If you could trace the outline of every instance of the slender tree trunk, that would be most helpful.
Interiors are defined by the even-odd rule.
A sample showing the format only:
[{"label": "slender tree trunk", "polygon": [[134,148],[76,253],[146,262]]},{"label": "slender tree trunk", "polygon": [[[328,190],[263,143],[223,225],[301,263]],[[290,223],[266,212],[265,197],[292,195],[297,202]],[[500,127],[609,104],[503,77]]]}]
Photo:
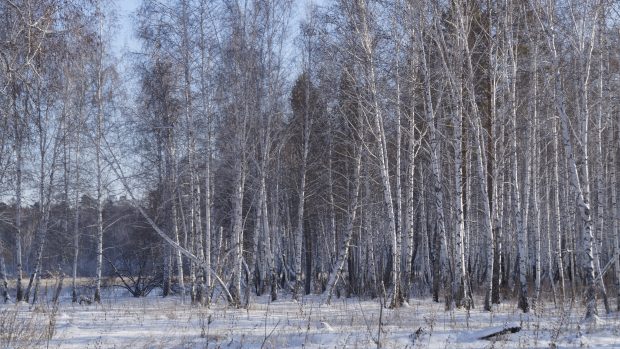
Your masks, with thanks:
[{"label": "slender tree trunk", "polygon": [[277,290],[276,274],[273,249],[271,239],[272,241],[272,235],[269,222],[269,215],[267,201],[267,190],[264,176],[262,176],[260,186],[261,185],[259,203],[260,219],[259,221],[261,225],[260,230],[262,234],[263,241],[262,245],[263,249],[262,253],[265,259],[266,267],[266,272],[264,278],[265,285],[269,285],[270,289],[270,294],[274,302],[277,297]]},{"label": "slender tree trunk", "polygon": [[[372,299],[378,295],[379,289],[379,281],[377,275],[377,260],[375,250],[375,241],[374,243],[375,228],[371,211],[369,208],[372,201],[370,189],[370,176],[368,168],[364,166],[364,204],[362,207],[362,215],[363,223],[362,225],[367,241],[369,265],[368,264],[369,280],[369,293]],[[368,155],[365,155],[363,161],[365,164],[368,160]]]},{"label": "slender tree trunk", "polygon": [[594,234],[595,266],[597,278],[599,281],[599,290],[603,299],[604,306],[607,314],[610,314],[612,311],[609,303],[603,275],[601,275],[601,257],[602,241],[604,241],[604,228],[605,224],[604,217],[604,208],[606,201],[604,190],[604,182],[603,175],[604,175],[606,159],[603,150],[603,131],[604,127],[603,122],[604,115],[603,106],[604,99],[603,95],[604,91],[603,84],[604,76],[603,78],[604,71],[602,41],[602,35],[599,31],[599,47],[600,51],[599,60],[599,72],[600,72],[598,88],[599,95],[598,110],[596,121],[597,126],[596,129],[596,156],[598,159],[596,169],[597,204],[596,227],[596,231]]},{"label": "slender tree trunk", "polygon": [[406,234],[405,254],[404,277],[405,282],[403,286],[405,298],[408,302],[411,288],[413,264],[414,242],[414,235],[415,207],[414,196],[415,184],[414,180],[415,176],[415,160],[417,148],[416,146],[415,123],[415,112],[411,111],[409,120],[408,139],[408,152],[406,176],[406,190],[404,226],[404,231]]},{"label": "slender tree trunk", "polygon": [[0,291],[1,291],[0,295],[1,295],[4,302],[5,303],[7,303],[10,299],[9,291],[8,290],[8,284],[6,268],[4,258],[1,254],[0,257]]},{"label": "slender tree trunk", "polygon": [[[39,217],[38,230],[36,236],[36,249],[34,267],[31,273],[29,282],[23,298],[28,301],[32,291],[33,296],[32,303],[34,304],[37,298],[39,282],[42,270],[42,262],[44,247],[47,240],[52,191],[54,183],[54,177],[56,166],[56,161],[59,149],[60,138],[55,138],[53,142],[53,147],[51,153],[51,157],[48,156],[49,152],[48,138],[50,130],[47,124],[45,123],[47,115],[41,110],[40,104],[37,104],[36,117],[35,121],[39,137],[39,154],[40,158],[39,169]],[[46,176],[45,165],[48,160],[51,164],[49,174]],[[41,89],[37,90],[37,102],[41,101]],[[46,189],[45,179],[49,177],[49,182]]]},{"label": "slender tree trunk", "polygon": [[[484,310],[490,311],[493,304],[500,304],[500,286],[502,282],[503,265],[502,234],[504,191],[504,175],[505,171],[501,170],[502,165],[506,161],[500,160],[503,156],[504,132],[502,113],[498,113],[498,98],[504,94],[498,94],[499,67],[500,61],[498,43],[492,41],[492,46],[489,52],[490,71],[489,74],[490,98],[490,111],[491,135],[490,135],[492,154],[490,155],[492,178],[492,221],[492,230],[494,237],[493,275],[491,285],[486,286],[487,291],[490,295],[485,295]],[[495,24],[493,21],[493,16],[489,16],[489,31]],[[503,104],[500,104],[502,110],[507,110]],[[495,6],[492,11],[496,10]]]},{"label": "slender tree trunk", "polygon": [[[295,232],[295,282],[293,294],[294,299],[299,300],[300,298],[302,278],[302,254],[304,231],[304,213],[305,201],[306,179],[307,163],[309,148],[310,128],[309,107],[310,109],[309,100],[310,88],[309,90],[310,77],[306,76],[306,80],[305,102],[303,118],[303,134],[302,155],[300,173],[300,177],[299,198],[297,212],[297,226]],[[309,278],[310,274],[304,277]]]},{"label": "slender tree trunk", "polygon": [[[208,91],[208,83],[207,74],[211,67],[211,60],[207,50],[206,23],[206,19],[207,13],[206,2],[200,2],[200,18],[199,22],[200,30],[200,76],[202,116],[206,122],[206,136],[205,173],[205,190],[204,199],[205,203],[204,234],[204,244],[199,245],[200,255],[204,255],[204,259],[206,266],[204,270],[203,291],[207,304],[210,302],[211,287],[212,283],[211,278],[211,210],[212,206],[211,189],[211,160],[212,154],[211,141],[212,115],[210,105],[211,107]],[[204,247],[204,253],[202,252]]]},{"label": "slender tree trunk", "polygon": [[[204,287],[207,304],[210,302],[211,287],[212,283],[211,278],[211,201],[211,174],[210,165],[211,159],[210,144],[208,144],[209,149],[206,156],[205,175],[205,218],[204,239],[204,259],[206,266],[204,273],[205,273]],[[200,246],[201,250],[203,247]]]},{"label": "slender tree trunk", "polygon": [[[469,308],[469,303],[468,288],[466,271],[464,237],[465,231],[465,221],[463,199],[463,185],[462,181],[463,175],[463,162],[462,155],[463,151],[462,146],[463,140],[462,136],[463,130],[462,100],[458,99],[456,109],[452,114],[452,124],[454,132],[454,142],[453,146],[454,150],[454,206],[456,219],[455,226],[455,242],[456,252],[455,275],[453,289],[453,300],[458,307],[463,306]],[[460,89],[460,86],[455,87]]]},{"label": "slender tree trunk", "polygon": [[[183,262],[182,255],[180,250],[175,250],[175,255],[177,270],[177,280],[178,284],[182,302],[185,302],[186,289],[185,288],[184,277]],[[173,234],[175,242],[180,245],[178,222],[177,201],[174,194],[171,198],[172,202],[172,214]],[[176,183],[176,175],[173,177],[175,178],[173,182]]]},{"label": "slender tree trunk", "polygon": [[329,262],[331,266],[336,262],[335,258],[337,258],[336,252],[337,246],[336,216],[335,210],[334,189],[333,150],[334,146],[333,137],[334,127],[332,124],[332,118],[329,118],[329,122],[330,128],[328,138],[329,145],[328,152],[328,171],[329,203],[330,236],[329,250],[330,259]]},{"label": "slender tree trunk", "polygon": [[233,277],[233,286],[231,290],[233,298],[230,302],[237,307],[241,306],[241,281],[243,273],[243,218],[242,214],[245,179],[245,167],[241,159],[235,160],[235,178],[233,190],[232,205],[233,205],[232,228],[233,245],[235,253]]},{"label": "slender tree trunk", "polygon": [[[541,231],[541,221],[539,195],[538,189],[539,169],[539,159],[541,155],[537,134],[538,116],[538,57],[539,53],[537,40],[534,36],[533,49],[533,58],[531,68],[533,72],[532,91],[532,96],[529,102],[529,112],[531,119],[528,125],[528,143],[531,144],[534,150],[533,155],[526,151],[529,162],[528,167],[532,167],[526,180],[528,187],[531,186],[533,225],[533,229],[535,248],[534,255],[535,273],[534,307],[540,303],[541,281],[542,271],[541,256],[542,252]],[[525,205],[529,205],[529,201],[525,200]],[[525,190],[530,189],[526,187]]]},{"label": "slender tree trunk", "polygon": [[384,128],[384,118],[379,103],[379,98],[377,87],[377,77],[375,71],[375,58],[372,33],[371,34],[368,20],[369,12],[365,0],[359,0],[356,5],[356,19],[360,21],[355,24],[358,36],[357,38],[360,42],[364,51],[363,66],[364,71],[367,80],[368,96],[370,107],[372,131],[377,141],[379,166],[383,195],[383,202],[387,215],[388,234],[391,244],[391,259],[392,271],[391,276],[393,284],[390,302],[390,307],[399,307],[403,300],[400,282],[401,278],[400,269],[400,254],[399,237],[390,181],[388,153],[386,135]]},{"label": "slender tree trunk", "polygon": [[559,153],[560,149],[559,144],[559,127],[555,121],[554,124],[553,131],[554,139],[553,143],[554,165],[553,167],[554,171],[554,180],[556,184],[554,191],[554,201],[555,235],[557,239],[557,250],[555,255],[558,267],[559,279],[561,293],[561,298],[560,300],[563,308],[566,297],[566,292],[563,256],[562,233],[562,227],[560,203],[560,185],[559,166],[560,168]]},{"label": "slender tree trunk", "polygon": [[73,225],[73,256],[72,279],[72,302],[74,303],[78,302],[77,285],[77,279],[79,255],[80,227],[80,174],[81,174],[79,161],[80,157],[81,143],[80,136],[80,132],[78,129],[76,136],[76,146],[75,155],[76,159],[75,164],[75,194],[74,198],[75,210]]},{"label": "slender tree trunk", "polygon": [[511,85],[512,89],[510,93],[511,97],[512,126],[513,130],[512,139],[512,170],[511,174],[512,190],[512,204],[514,212],[515,222],[517,232],[518,248],[519,284],[519,308],[525,313],[529,312],[529,302],[527,298],[528,293],[526,256],[527,252],[527,237],[523,219],[520,195],[518,168],[518,148],[517,141],[518,137],[517,120],[516,91],[516,62],[513,62],[512,79]]},{"label": "slender tree trunk", "polygon": [[[553,262],[554,260],[553,255],[551,230],[552,232],[552,213],[551,209],[552,191],[552,182],[549,169],[549,166],[545,166],[544,175],[546,187],[543,192],[546,197],[545,203],[546,223],[546,240],[547,254],[546,258],[547,266],[547,273],[552,292],[554,303],[557,308],[558,305],[558,298],[554,275]],[[545,155],[543,158],[544,161],[549,161],[549,143],[545,147]]]},{"label": "slender tree trunk", "polygon": [[[438,301],[438,291],[439,280],[443,286],[446,299],[446,307],[452,303],[449,282],[449,272],[447,246],[443,202],[443,194],[440,156],[441,150],[441,146],[436,127],[436,118],[431,96],[430,71],[427,62],[426,52],[422,51],[422,62],[424,78],[424,93],[426,122],[428,127],[431,158],[432,181],[436,216],[435,219],[435,234],[439,240],[438,244],[434,243],[434,262],[438,267],[437,274],[433,275],[434,285],[434,295],[435,301]],[[423,51],[425,46],[421,43]]]},{"label": "slender tree trunk", "polygon": [[[474,83],[475,75],[472,57],[466,35],[466,31],[465,16],[459,6],[459,33],[464,36],[460,40],[463,46],[465,55],[465,62],[467,66],[465,86],[473,116],[470,120],[474,135],[473,139],[476,152],[476,169],[479,175],[481,199],[482,199],[482,222],[486,244],[486,263],[487,267],[485,283],[486,290],[485,299],[485,310],[491,310],[490,301],[492,293],[494,262],[494,251],[495,245],[493,231],[491,212],[491,205],[489,201],[489,187],[487,181],[488,175],[485,169],[485,147],[483,143],[483,131],[481,115],[475,96],[475,87]],[[468,284],[463,281],[464,293],[464,298],[466,309],[471,306],[472,300],[468,294]],[[464,251],[462,253],[462,272],[465,273],[465,266]],[[455,132],[460,132],[461,128],[462,120],[456,124]],[[467,276],[463,276],[465,282]],[[462,95],[462,90],[458,95]],[[462,246],[462,236],[460,243]],[[461,176],[459,172],[457,177]]]},{"label": "slender tree trunk", "polygon": [[[620,312],[620,225],[620,212],[618,206],[618,188],[614,185],[617,183],[617,167],[619,164],[618,153],[620,149],[617,142],[620,140],[616,137],[613,136],[610,138],[615,139],[615,144],[611,147],[615,150],[615,154],[611,158],[610,174],[611,178],[611,194],[612,198],[611,207],[611,216],[613,220],[612,230],[614,246],[613,251],[614,257],[615,281],[617,301],[616,310]],[[616,126],[620,128],[620,124]],[[620,137],[620,130],[618,134]]]},{"label": "slender tree trunk", "polygon": [[17,101],[18,95],[16,83],[13,82],[13,114],[14,124],[15,142],[14,149],[16,158],[15,165],[15,228],[16,232],[15,237],[16,279],[16,301],[21,302],[24,298],[24,292],[22,282],[23,273],[22,250],[22,227],[21,220],[22,190],[22,168],[23,164],[22,141],[22,127],[17,106]]},{"label": "slender tree trunk", "polygon": [[[582,161],[584,175],[580,181],[572,140],[570,136],[571,131],[569,118],[565,110],[565,104],[564,95],[561,84],[561,75],[559,65],[559,59],[554,49],[554,80],[556,97],[555,104],[560,117],[561,129],[561,134],[568,163],[569,182],[573,192],[577,197],[577,204],[578,216],[583,239],[584,257],[582,264],[584,274],[587,288],[585,296],[586,300],[586,319],[590,319],[598,314],[596,303],[596,291],[594,270],[593,239],[591,223],[591,215],[589,199],[589,179],[587,173],[587,150],[584,149],[584,158]],[[587,133],[587,120],[586,105],[581,105],[580,118],[586,119],[586,121],[582,121],[581,132]],[[587,140],[586,135],[582,134],[581,144],[585,147],[587,146]],[[582,97],[585,93],[582,86],[580,93]],[[587,99],[580,101],[587,105]]]},{"label": "slender tree trunk", "polygon": [[349,256],[350,243],[353,236],[354,226],[359,198],[360,186],[361,161],[362,153],[362,145],[360,141],[360,144],[356,146],[356,154],[354,166],[353,181],[353,188],[352,197],[349,209],[349,213],[347,219],[347,224],[345,229],[343,242],[341,246],[337,261],[331,274],[324,294],[325,296],[325,303],[330,304],[334,289],[339,278],[343,277],[342,273],[346,262]]},{"label": "slender tree trunk", "polygon": [[[406,232],[403,225],[402,183],[401,170],[402,155],[401,146],[402,142],[401,109],[401,89],[400,66],[400,44],[398,44],[396,51],[396,70],[395,74],[396,92],[396,148],[395,189],[396,205],[395,209],[396,235],[396,239],[393,250],[394,256],[393,260],[395,271],[393,276],[399,278],[394,280],[395,285],[398,284],[399,295],[400,299],[394,305],[402,303],[403,299],[408,298],[409,289],[402,289],[401,283],[402,253],[402,240],[403,236]],[[393,289],[396,293],[397,288]],[[405,285],[409,285],[406,281]]]},{"label": "slender tree trunk", "polygon": [[421,228],[420,233],[421,238],[422,262],[422,276],[426,283],[427,290],[430,290],[433,284],[433,278],[436,277],[432,272],[431,251],[431,242],[430,233],[428,230],[427,207],[426,192],[426,188],[424,180],[425,178],[425,173],[420,170],[420,187],[419,189],[421,194],[419,200],[420,209],[419,218]]},{"label": "slender tree trunk", "polygon": [[103,108],[103,90],[104,86],[103,65],[103,21],[103,15],[100,8],[100,2],[97,2],[98,31],[99,35],[99,47],[96,58],[97,70],[96,93],[95,99],[97,109],[96,120],[96,137],[95,141],[96,149],[96,214],[97,218],[96,247],[96,273],[94,301],[100,304],[101,300],[101,287],[103,248],[103,187],[102,178],[103,174],[102,159],[102,145],[104,113]]}]

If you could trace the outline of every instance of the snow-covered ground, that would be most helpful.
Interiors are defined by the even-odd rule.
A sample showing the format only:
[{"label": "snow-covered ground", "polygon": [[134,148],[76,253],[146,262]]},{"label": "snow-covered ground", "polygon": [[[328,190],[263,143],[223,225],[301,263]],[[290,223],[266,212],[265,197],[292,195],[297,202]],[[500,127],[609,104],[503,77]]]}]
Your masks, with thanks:
[{"label": "snow-covered ground", "polygon": [[[430,299],[413,299],[401,309],[382,309],[378,301],[349,298],[334,299],[331,305],[322,305],[319,296],[304,297],[302,301],[296,302],[287,297],[272,303],[268,302],[268,297],[255,298],[249,309],[234,309],[218,303],[209,309],[183,304],[179,298],[150,296],[146,298],[133,298],[119,292],[109,292],[101,305],[74,305],[65,296],[56,312],[49,306],[30,306],[26,304],[0,304],[0,348],[262,348],[375,348],[379,345],[385,348],[620,348],[620,314],[602,315],[597,323],[584,324],[581,319],[584,312],[582,306],[566,306],[563,312],[549,303],[527,315],[520,314],[514,303],[504,303],[498,306],[493,313],[483,312],[479,306],[469,312],[462,310],[445,312],[442,304],[433,303]],[[502,328],[520,326],[523,330],[486,340],[477,339]]]}]

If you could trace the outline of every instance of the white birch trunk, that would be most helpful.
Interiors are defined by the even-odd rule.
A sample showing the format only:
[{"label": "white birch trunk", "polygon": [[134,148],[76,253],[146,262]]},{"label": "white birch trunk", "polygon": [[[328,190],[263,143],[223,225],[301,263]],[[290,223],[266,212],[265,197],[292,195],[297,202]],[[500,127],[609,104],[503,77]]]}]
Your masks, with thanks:
[{"label": "white birch trunk", "polygon": [[75,194],[74,199],[75,211],[73,225],[73,255],[72,278],[72,302],[74,303],[78,302],[77,285],[77,275],[79,251],[80,231],[80,192],[79,188],[80,182],[80,165],[78,160],[80,157],[81,141],[80,136],[81,132],[79,130],[76,135],[75,168]]},{"label": "white birch trunk", "polygon": [[[562,85],[560,61],[560,57],[555,44],[555,31],[552,17],[548,28],[547,37],[552,56],[552,63],[554,78],[555,106],[560,118],[561,134],[568,165],[569,181],[572,191],[577,197],[577,211],[581,230],[583,254],[582,267],[587,289],[585,293],[586,309],[585,318],[589,320],[597,316],[595,273],[593,250],[594,246],[590,206],[588,160],[588,121],[589,117],[588,106],[588,83],[592,45],[588,46],[585,40],[585,36],[580,36],[576,42],[579,60],[578,65],[578,87],[577,91],[579,106],[577,113],[578,129],[578,139],[580,143],[582,156],[577,167],[576,154],[571,137],[571,129],[569,117],[566,111],[565,102],[565,97]],[[592,41],[595,32],[592,27]],[[597,10],[595,16],[599,15]],[[579,173],[581,169],[581,179]]]},{"label": "white birch trunk", "polygon": [[22,247],[22,220],[21,216],[22,194],[22,172],[23,160],[22,137],[22,128],[17,105],[17,97],[18,95],[16,83],[13,81],[13,101],[12,99],[13,109],[14,129],[15,137],[14,150],[16,159],[15,164],[15,228],[16,232],[15,241],[16,275],[16,302],[21,302],[24,298],[24,293],[22,281],[23,274]]},{"label": "white birch trunk", "polygon": [[[302,253],[304,233],[303,227],[304,221],[305,194],[306,184],[306,175],[308,154],[309,150],[310,127],[309,109],[310,79],[309,74],[306,78],[305,105],[303,119],[303,137],[302,154],[300,174],[300,178],[299,197],[297,215],[297,226],[295,232],[295,282],[293,294],[294,299],[300,300],[302,277]],[[306,279],[310,277],[310,275],[306,275]]]},{"label": "white birch trunk", "polygon": [[405,282],[403,286],[406,300],[409,300],[409,296],[411,289],[412,275],[414,244],[414,232],[415,210],[414,193],[415,161],[417,146],[415,132],[415,114],[413,107],[409,120],[408,139],[408,152],[406,178],[406,194],[405,205],[406,203],[404,222],[404,230],[406,234],[405,253],[404,278]]},{"label": "white birch trunk", "polygon": [[422,240],[421,246],[422,252],[422,269],[423,279],[427,281],[427,285],[430,289],[433,283],[433,278],[436,277],[432,272],[432,265],[430,255],[431,243],[428,228],[427,211],[426,207],[427,203],[426,196],[426,187],[424,183],[425,174],[421,172],[420,179],[420,218],[421,230],[420,232]]},{"label": "white birch trunk", "polygon": [[[458,307],[463,306],[468,309],[470,306],[466,273],[464,237],[465,231],[465,220],[463,202],[463,189],[462,176],[463,172],[462,145],[463,141],[462,136],[463,129],[462,124],[463,119],[461,102],[459,99],[456,109],[452,114],[452,123],[454,131],[453,139],[454,157],[454,206],[456,219],[455,226],[455,243],[456,247],[455,266],[455,273],[453,289],[453,300]],[[460,85],[456,87],[460,89]],[[483,172],[479,175],[483,176]]]},{"label": "white birch trunk", "polygon": [[[183,88],[184,106],[184,111],[187,124],[187,157],[189,173],[190,188],[189,218],[187,221],[189,229],[185,229],[185,246],[188,248],[187,242],[188,238],[192,240],[195,235],[195,223],[196,219],[195,202],[195,185],[194,152],[195,148],[194,129],[194,125],[192,111],[192,102],[191,89],[192,81],[190,69],[192,60],[191,53],[189,33],[189,12],[187,0],[183,0],[181,5],[182,9],[181,14],[182,38],[181,46],[184,84]],[[177,272],[178,276],[182,302],[185,302],[185,288],[183,270],[182,255],[177,252]],[[192,276],[192,284],[190,292],[193,302],[195,295],[194,284],[195,278]],[[190,274],[194,274],[192,265],[190,265]],[[192,245],[189,249],[193,251],[195,250]],[[182,203],[179,198],[179,207]]]},{"label": "white birch trunk", "polygon": [[587,167],[587,135],[587,100],[585,94],[584,87],[581,85],[579,93],[583,99],[579,117],[581,126],[580,131],[585,134],[581,135],[581,144],[584,146],[582,164],[583,179],[580,181],[572,139],[570,136],[571,131],[569,118],[565,109],[565,99],[561,84],[561,74],[559,64],[559,58],[552,38],[551,37],[552,51],[554,55],[554,80],[556,98],[555,105],[560,118],[561,130],[561,134],[567,159],[568,165],[569,182],[573,192],[577,197],[577,204],[578,216],[582,232],[584,255],[582,266],[586,282],[586,319],[591,319],[597,315],[596,298],[596,291],[594,269],[593,242],[591,215],[589,199],[589,181]]},{"label": "white birch trunk", "polygon": [[[364,196],[365,206],[364,204],[362,213],[363,217],[363,227],[368,243],[368,253],[369,265],[368,265],[370,284],[370,288],[369,292],[371,297],[374,299],[379,291],[379,282],[377,276],[377,263],[376,259],[374,238],[375,232],[375,226],[373,223],[373,218],[369,209],[370,205],[372,201],[370,191],[370,176],[368,172],[368,168],[365,168],[364,179],[364,190],[365,198]],[[367,154],[364,160],[365,164],[367,160]]]},{"label": "white birch trunk", "polygon": [[244,193],[245,173],[244,165],[240,162],[242,161],[237,159],[235,167],[236,178],[234,183],[233,192],[233,198],[232,227],[233,245],[235,253],[233,277],[233,287],[231,291],[233,297],[230,301],[237,307],[241,306],[241,282],[243,271],[243,222],[242,209]]},{"label": "white birch trunk", "polygon": [[[24,299],[28,302],[31,292],[33,293],[32,303],[36,303],[42,268],[42,261],[44,248],[47,238],[50,213],[52,191],[54,182],[54,178],[60,138],[55,134],[49,138],[54,139],[51,154],[48,158],[49,148],[48,140],[50,128],[43,119],[42,112],[38,106],[36,114],[36,124],[39,137],[39,154],[40,158],[39,171],[39,219],[36,236],[36,249],[34,267],[31,273],[29,282],[25,292]],[[46,176],[45,166],[48,160],[51,164],[49,174]],[[45,181],[47,177],[49,181],[46,189]],[[40,91],[37,91],[37,100],[40,96]]]},{"label": "white birch trunk", "polygon": [[620,213],[618,209],[618,189],[615,185],[617,181],[618,151],[620,150],[617,145],[618,139],[612,136],[612,139],[616,139],[616,144],[611,147],[615,150],[615,154],[611,159],[610,173],[611,179],[611,201],[611,216],[613,220],[612,229],[614,246],[613,247],[614,260],[615,278],[616,294],[617,298],[616,311],[620,311],[620,226]]},{"label": "white birch trunk", "polygon": [[[482,202],[482,224],[484,232],[484,237],[486,241],[486,263],[487,267],[485,283],[485,310],[490,310],[490,299],[492,295],[492,291],[494,267],[495,242],[493,232],[491,205],[489,201],[488,184],[487,180],[488,174],[485,168],[485,149],[481,116],[475,96],[475,87],[474,83],[475,73],[470,50],[466,34],[467,34],[464,15],[460,12],[460,32],[463,36],[460,40],[462,41],[465,52],[465,61],[467,64],[467,76],[466,85],[469,98],[469,102],[473,115],[471,126],[474,130],[474,144],[476,152],[476,169],[479,176],[480,190]],[[467,292],[468,284],[464,283],[465,291],[464,300],[469,303],[473,302]],[[463,273],[466,268],[463,266]],[[467,308],[471,304],[466,304]],[[464,262],[464,253],[463,255],[463,264]],[[471,203],[468,207],[472,207]]]},{"label": "white birch trunk", "polygon": [[101,303],[101,283],[102,271],[103,249],[103,221],[102,217],[103,209],[103,202],[102,163],[102,149],[103,125],[103,86],[104,82],[103,71],[103,34],[103,14],[101,13],[100,2],[97,2],[97,17],[98,21],[99,47],[97,54],[96,61],[97,76],[95,101],[97,110],[96,119],[96,133],[95,137],[96,155],[96,223],[96,260],[95,285],[94,302]]},{"label": "white birch trunk", "polygon": [[210,60],[205,56],[206,43],[204,23],[205,10],[202,6],[205,4],[201,2],[201,15],[200,20],[201,32],[200,36],[201,46],[201,91],[203,116],[206,120],[207,127],[206,131],[207,135],[205,161],[205,180],[204,184],[205,190],[204,199],[205,203],[204,234],[204,245],[199,246],[200,250],[204,249],[204,260],[206,264],[204,272],[204,292],[207,305],[210,301],[211,297],[211,288],[212,284],[211,277],[211,211],[212,204],[211,191],[211,127],[212,121],[210,109],[210,102],[207,93],[207,84],[206,69],[210,68]]},{"label": "white birch trunk", "polygon": [[[596,122],[597,125],[596,130],[596,155],[598,159],[596,169],[597,206],[596,231],[594,234],[595,258],[595,266],[597,278],[600,281],[598,286],[602,296],[605,309],[607,314],[611,314],[611,308],[608,299],[603,275],[601,275],[601,257],[602,243],[604,240],[604,208],[606,201],[604,190],[604,181],[603,177],[605,170],[605,156],[603,150],[603,131],[604,127],[603,122],[604,114],[603,107],[604,97],[603,78],[604,70],[602,45],[599,45],[600,52],[599,59],[599,70],[600,74],[599,79],[598,90],[600,99],[598,103],[598,110]],[[599,43],[601,43],[602,34],[599,31]]]},{"label": "white birch trunk", "polygon": [[559,152],[560,148],[559,143],[559,127],[555,121],[554,124],[553,131],[554,139],[553,144],[554,164],[553,168],[554,172],[554,179],[556,186],[554,189],[554,201],[555,235],[557,242],[556,260],[558,268],[560,288],[560,294],[561,296],[560,301],[563,308],[566,297],[566,290],[564,272],[563,254],[562,245],[562,227],[560,203],[560,178],[559,174],[560,170]]},{"label": "white birch trunk", "polygon": [[529,128],[530,140],[529,144],[532,144],[534,149],[533,159],[531,161],[531,177],[533,180],[528,180],[532,186],[532,198],[534,221],[534,225],[533,230],[535,242],[535,282],[534,301],[535,305],[540,303],[541,281],[542,274],[541,253],[542,255],[541,228],[542,223],[541,221],[540,206],[538,188],[539,172],[539,160],[541,153],[539,149],[537,133],[538,117],[538,51],[539,53],[537,42],[534,42],[533,62],[532,63],[533,77],[532,92],[533,96],[530,102],[531,114],[532,121],[530,123]]},{"label": "white birch trunk", "polygon": [[386,134],[385,134],[383,117],[379,103],[379,98],[377,87],[377,81],[374,64],[375,60],[373,49],[373,40],[367,17],[369,14],[365,0],[360,0],[357,4],[357,9],[360,23],[356,25],[357,34],[364,51],[364,68],[366,76],[372,116],[372,131],[377,140],[379,166],[383,195],[383,204],[386,210],[387,215],[388,235],[391,243],[392,279],[393,284],[390,302],[390,307],[399,307],[402,303],[403,297],[400,282],[401,277],[400,272],[400,247],[398,241],[398,237],[396,217],[391,189]]},{"label": "white birch trunk", "polygon": [[[529,312],[529,302],[527,298],[528,291],[527,278],[526,279],[527,267],[526,261],[527,255],[527,237],[523,219],[523,212],[521,204],[519,184],[518,151],[517,108],[516,93],[517,65],[516,56],[513,45],[516,45],[511,36],[508,40],[510,54],[512,58],[510,67],[511,71],[509,79],[510,87],[509,97],[512,127],[512,150],[511,148],[512,164],[511,178],[512,186],[512,203],[517,233],[519,276],[519,308],[525,313]],[[526,173],[530,170],[526,168]]]},{"label": "white birch trunk", "polygon": [[[175,255],[177,270],[177,280],[181,298],[181,302],[184,303],[186,291],[185,287],[182,255],[179,250],[175,250]],[[180,245],[179,231],[178,224],[177,201],[174,194],[171,197],[172,203],[171,201],[172,207],[171,206],[172,214],[172,226],[173,236],[176,243]],[[173,177],[173,183],[177,184],[176,173]],[[175,156],[172,157],[175,158]]]},{"label": "white birch trunk", "polygon": [[[393,250],[394,255],[393,262],[395,263],[392,268],[395,268],[394,277],[399,279],[394,279],[394,283],[399,285],[398,286],[400,300],[393,300],[394,304],[402,303],[403,299],[408,298],[409,289],[402,290],[401,286],[402,246],[402,238],[404,233],[402,209],[403,209],[402,198],[401,169],[401,148],[402,140],[401,117],[401,103],[400,72],[400,63],[398,57],[396,59],[396,152],[395,185],[396,207],[394,208],[396,216],[395,218],[396,224],[396,239]],[[397,57],[399,54],[397,51]]]}]

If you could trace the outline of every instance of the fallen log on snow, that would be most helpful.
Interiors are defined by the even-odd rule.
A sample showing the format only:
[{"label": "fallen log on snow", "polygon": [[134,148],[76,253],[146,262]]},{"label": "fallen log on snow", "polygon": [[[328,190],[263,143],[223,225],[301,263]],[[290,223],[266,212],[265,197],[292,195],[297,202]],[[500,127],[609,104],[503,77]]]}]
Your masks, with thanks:
[{"label": "fallen log on snow", "polygon": [[481,330],[476,333],[476,338],[480,340],[493,340],[495,337],[518,332],[521,330],[521,326],[517,324],[504,324],[506,325],[494,327]]}]

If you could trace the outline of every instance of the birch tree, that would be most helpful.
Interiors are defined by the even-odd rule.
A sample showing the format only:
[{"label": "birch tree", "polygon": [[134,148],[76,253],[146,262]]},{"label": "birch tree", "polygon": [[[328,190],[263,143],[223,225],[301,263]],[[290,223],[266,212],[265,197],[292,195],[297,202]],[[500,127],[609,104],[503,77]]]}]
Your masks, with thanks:
[{"label": "birch tree", "polygon": [[586,310],[585,319],[592,319],[597,316],[596,287],[593,250],[594,244],[593,238],[589,190],[590,186],[588,164],[588,150],[589,102],[588,98],[589,80],[596,31],[597,19],[601,14],[601,3],[594,1],[582,4],[584,12],[590,15],[576,18],[570,23],[571,47],[577,59],[577,96],[580,107],[576,110],[577,130],[577,138],[580,149],[578,154],[571,136],[571,130],[569,117],[566,107],[566,100],[562,77],[560,48],[557,41],[558,33],[555,13],[556,9],[551,2],[545,5],[538,14],[547,38],[547,44],[552,56],[554,91],[555,95],[554,104],[560,120],[561,130],[561,137],[567,159],[569,180],[572,192],[577,196],[577,209],[581,230],[583,252],[582,267],[587,289],[585,293]]}]

